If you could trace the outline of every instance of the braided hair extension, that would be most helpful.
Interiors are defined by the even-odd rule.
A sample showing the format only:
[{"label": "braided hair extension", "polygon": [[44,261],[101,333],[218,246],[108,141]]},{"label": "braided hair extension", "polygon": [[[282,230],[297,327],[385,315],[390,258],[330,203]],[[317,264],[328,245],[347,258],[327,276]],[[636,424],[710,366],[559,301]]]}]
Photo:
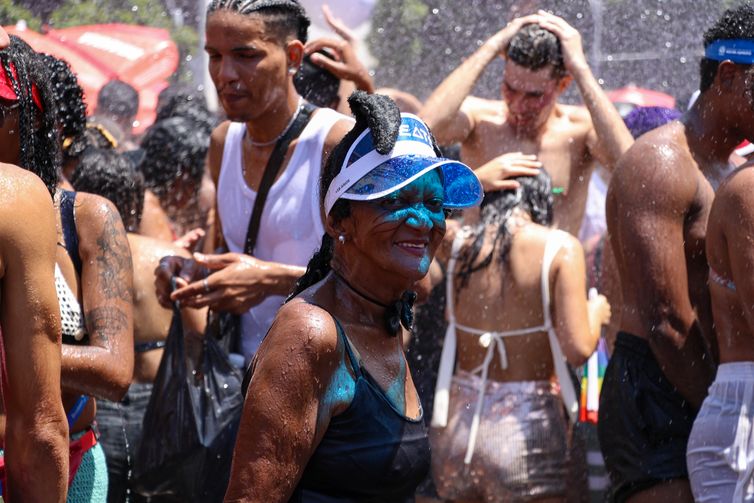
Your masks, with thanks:
[{"label": "braided hair extension", "polygon": [[230,11],[245,15],[253,14],[263,16],[266,26],[277,35],[281,41],[293,37],[306,44],[308,30],[310,22],[305,10],[298,0],[211,0],[207,8],[207,14],[222,10]]},{"label": "braided hair extension", "polygon": [[58,107],[57,114],[57,121],[63,137],[63,154],[65,158],[75,158],[79,156],[85,147],[82,136],[86,127],[86,106],[83,91],[75,75],[67,62],[49,54],[40,54],[42,64],[50,70],[54,97]]},{"label": "braided hair extension", "polygon": [[137,232],[140,223],[143,209],[144,197],[144,179],[128,157],[111,148],[104,149],[88,147],[81,156],[78,168],[73,174],[70,181],[75,190],[99,195],[111,201],[117,207],[127,232]]},{"label": "braided hair extension", "polygon": [[[481,206],[480,221],[473,230],[474,239],[471,244],[460,257],[460,266],[456,274],[460,280],[457,287],[458,292],[467,286],[471,275],[475,272],[487,268],[495,258],[499,264],[506,264],[511,242],[511,235],[507,224],[515,208],[528,214],[534,223],[546,226],[551,225],[553,218],[553,198],[550,176],[543,170],[536,176],[524,176],[512,178],[520,184],[517,189],[490,192],[486,193]],[[496,232],[490,252],[478,263],[479,255],[485,240],[486,232],[489,227],[496,228]]]},{"label": "braided hair extension", "polygon": [[[50,71],[43,66],[38,54],[26,42],[14,35],[10,35],[10,46],[0,51],[0,63],[10,80],[19,102],[19,129],[18,133],[20,142],[19,165],[40,177],[46,185],[50,194],[54,194],[60,175],[61,159],[60,144],[56,127],[56,107]],[[32,97],[32,86],[37,88],[43,110],[39,110]]]}]

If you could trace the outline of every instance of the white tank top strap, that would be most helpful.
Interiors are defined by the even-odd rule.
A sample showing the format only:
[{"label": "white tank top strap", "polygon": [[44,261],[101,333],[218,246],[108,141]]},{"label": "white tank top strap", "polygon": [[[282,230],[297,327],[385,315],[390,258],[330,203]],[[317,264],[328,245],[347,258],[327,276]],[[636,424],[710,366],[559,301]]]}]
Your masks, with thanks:
[{"label": "white tank top strap", "polygon": [[555,373],[559,383],[562,398],[570,420],[575,423],[578,413],[578,397],[556,332],[551,317],[551,306],[549,276],[552,263],[559,250],[566,244],[568,234],[563,231],[556,230],[551,234],[546,242],[542,265],[542,275],[541,279],[544,319],[550,345]]},{"label": "white tank top strap", "polygon": [[470,234],[470,228],[462,227],[456,234],[452,246],[446,274],[446,315],[448,323],[442,349],[435,392],[431,426],[445,427],[447,423],[449,407],[449,392],[455,364],[456,350],[456,322],[454,308],[454,278],[456,265],[461,248],[466,239]]}]

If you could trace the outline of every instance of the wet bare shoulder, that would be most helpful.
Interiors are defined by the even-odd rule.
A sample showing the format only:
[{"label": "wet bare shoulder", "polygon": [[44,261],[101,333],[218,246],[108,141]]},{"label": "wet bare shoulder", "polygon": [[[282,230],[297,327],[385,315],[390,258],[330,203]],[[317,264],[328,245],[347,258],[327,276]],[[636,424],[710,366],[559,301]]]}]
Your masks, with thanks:
[{"label": "wet bare shoulder", "polygon": [[619,160],[614,177],[620,180],[633,181],[633,185],[638,186],[647,191],[664,190],[669,183],[682,185],[687,184],[696,188],[696,177],[689,176],[689,170],[695,169],[696,165],[689,152],[684,135],[684,128],[679,122],[673,122],[649,132],[639,138]]},{"label": "wet bare shoulder", "polygon": [[268,334],[260,347],[259,354],[260,358],[269,353],[279,353],[281,348],[285,348],[285,353],[291,358],[303,361],[315,368],[326,371],[339,361],[337,329],[333,318],[327,311],[300,298],[296,298],[284,305],[278,312]]},{"label": "wet bare shoulder", "polygon": [[322,155],[323,155],[322,162],[324,164],[332,151],[335,147],[354,126],[354,120],[344,115],[343,115],[341,120],[338,120],[331,128],[326,138]]}]

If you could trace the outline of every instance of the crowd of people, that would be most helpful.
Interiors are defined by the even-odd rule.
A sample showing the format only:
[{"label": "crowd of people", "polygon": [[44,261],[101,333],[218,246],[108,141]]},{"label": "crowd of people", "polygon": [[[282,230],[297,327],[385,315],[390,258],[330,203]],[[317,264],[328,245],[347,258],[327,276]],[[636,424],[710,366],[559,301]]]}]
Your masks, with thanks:
[{"label": "crowd of people", "polygon": [[[639,107],[622,118],[587,65],[580,34],[563,19],[543,10],[511,21],[473,51],[424,101],[397,89],[378,89],[357,54],[354,34],[325,7],[324,16],[338,37],[308,41],[309,16],[298,0],[212,0],[207,7],[205,52],[222,110],[210,112],[202,94],[186,84],[169,85],[159,96],[155,121],[141,137],[131,130],[140,97],[130,84],[116,80],[102,87],[90,116],[76,75],[67,63],[0,31],[0,325],[2,329],[2,402],[0,483],[4,502],[217,501],[146,490],[134,480],[143,471],[141,455],[176,443],[142,434],[164,380],[169,337],[180,337],[188,349],[185,363],[199,382],[208,337],[221,337],[224,358],[243,381],[244,402],[230,431],[232,450],[216,454],[225,502],[428,502],[591,501],[596,489],[587,475],[587,440],[576,433],[594,411],[593,444],[610,477],[598,497],[621,502],[754,502],[754,245],[754,180],[748,161],[735,150],[754,134],[754,5],[732,7],[704,33],[698,98],[685,110]],[[504,57],[500,100],[481,99],[470,95],[487,65]],[[596,378],[591,365],[599,345],[609,354],[597,410],[579,384]],[[560,104],[560,95],[575,83],[584,106]],[[195,478],[210,477],[207,464],[193,465]]]}]

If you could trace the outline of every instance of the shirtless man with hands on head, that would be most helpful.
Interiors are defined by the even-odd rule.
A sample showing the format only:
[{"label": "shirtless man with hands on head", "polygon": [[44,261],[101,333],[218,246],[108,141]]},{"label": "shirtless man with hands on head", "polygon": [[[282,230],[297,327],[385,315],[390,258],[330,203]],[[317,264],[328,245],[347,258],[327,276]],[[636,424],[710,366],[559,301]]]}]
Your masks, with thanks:
[{"label": "shirtless man with hands on head", "polygon": [[[453,72],[430,96],[420,114],[430,127],[441,146],[461,142],[461,160],[475,169],[486,191],[515,187],[515,183],[504,179],[534,173],[544,166],[552,178],[555,195],[555,226],[578,235],[584,211],[590,175],[597,161],[611,170],[633,141],[619,114],[605,94],[589,68],[583,51],[580,33],[561,18],[540,10],[537,14],[515,19],[488,40]],[[500,55],[506,59],[502,82],[502,100],[488,100],[469,96],[482,71]],[[573,80],[577,82],[585,107],[562,105],[556,101]]]}]

